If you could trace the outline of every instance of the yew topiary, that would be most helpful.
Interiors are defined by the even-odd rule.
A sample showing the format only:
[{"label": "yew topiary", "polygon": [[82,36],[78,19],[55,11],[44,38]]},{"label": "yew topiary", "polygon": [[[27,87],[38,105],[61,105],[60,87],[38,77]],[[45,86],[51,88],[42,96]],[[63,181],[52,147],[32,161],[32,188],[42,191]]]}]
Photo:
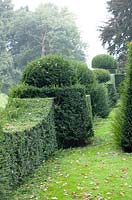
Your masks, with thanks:
[{"label": "yew topiary", "polygon": [[124,86],[125,88],[123,89],[122,100],[121,106],[115,118],[114,127],[114,131],[116,138],[117,143],[118,143],[125,152],[132,152],[132,41],[129,46],[129,50],[128,63],[129,68],[126,77],[125,86]]},{"label": "yew topiary", "polygon": [[24,71],[22,78],[22,83],[29,85],[30,85],[41,88],[41,87],[48,86],[46,87],[53,86],[57,86],[59,87],[64,86],[68,86],[72,85],[76,83],[76,75],[74,70],[71,66],[69,61],[62,56],[60,55],[49,55],[42,58],[36,60],[28,64]]},{"label": "yew topiary", "polygon": [[109,81],[110,79],[110,74],[108,70],[96,68],[97,69],[93,70],[94,73],[97,81],[100,83],[105,83]]},{"label": "yew topiary", "polygon": [[93,71],[89,69],[87,64],[82,62],[76,61],[72,61],[74,60],[70,61],[72,69],[73,67],[76,73],[77,79],[77,80],[79,84],[84,85],[86,86],[94,83],[95,81],[95,77]]},{"label": "yew topiary", "polygon": [[100,55],[96,55],[92,60],[92,67],[95,68],[100,68],[109,70],[111,73],[115,73],[115,71],[117,67],[117,63],[113,56],[105,54],[98,54]]}]

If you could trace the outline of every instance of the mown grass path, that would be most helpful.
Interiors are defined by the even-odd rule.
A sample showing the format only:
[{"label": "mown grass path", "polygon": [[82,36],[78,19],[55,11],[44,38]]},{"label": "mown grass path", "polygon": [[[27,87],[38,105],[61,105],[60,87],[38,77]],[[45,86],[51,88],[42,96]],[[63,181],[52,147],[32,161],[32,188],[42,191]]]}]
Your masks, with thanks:
[{"label": "mown grass path", "polygon": [[102,120],[98,120],[98,122],[95,126],[95,140],[93,144],[85,148],[71,149],[59,152],[51,159],[38,169],[32,177],[28,179],[26,183],[21,186],[13,195],[10,199],[15,200],[27,200],[31,199],[46,200],[72,200],[76,199],[83,200],[116,200],[120,199],[127,200],[132,200],[132,172],[131,168],[132,164],[132,154],[123,154],[120,150],[116,149],[113,138],[111,126],[111,123],[113,119],[113,112],[108,119]]}]

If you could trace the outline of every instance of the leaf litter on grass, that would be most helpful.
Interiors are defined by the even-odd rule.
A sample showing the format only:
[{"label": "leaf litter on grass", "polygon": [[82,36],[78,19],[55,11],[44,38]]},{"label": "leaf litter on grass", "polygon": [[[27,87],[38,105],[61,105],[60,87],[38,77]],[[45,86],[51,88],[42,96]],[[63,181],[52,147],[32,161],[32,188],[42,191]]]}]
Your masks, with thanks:
[{"label": "leaf litter on grass", "polygon": [[[131,170],[132,160],[132,156],[129,154],[124,154],[116,149],[113,139],[111,129],[111,119],[110,117],[106,120],[102,119],[95,127],[95,141],[92,145],[82,148],[72,149],[60,151],[55,155],[55,157],[47,162],[36,171],[34,177],[28,180],[28,184],[22,186],[15,192],[14,192],[12,200],[19,199],[17,200],[29,199],[29,197],[33,196],[39,200],[72,200],[76,199],[81,200],[115,200],[120,199],[131,200],[131,182],[132,174]],[[45,170],[45,166],[48,170],[47,179],[45,175],[44,176]],[[25,191],[23,194],[22,190]]]}]

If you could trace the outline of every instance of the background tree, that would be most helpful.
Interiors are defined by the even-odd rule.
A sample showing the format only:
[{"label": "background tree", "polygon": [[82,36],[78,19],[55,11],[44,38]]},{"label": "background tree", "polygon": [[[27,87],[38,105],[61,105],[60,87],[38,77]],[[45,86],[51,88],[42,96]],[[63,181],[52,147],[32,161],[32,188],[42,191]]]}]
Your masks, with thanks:
[{"label": "background tree", "polygon": [[15,61],[15,66],[22,69],[28,62],[36,58],[50,54],[61,54],[70,58],[80,60],[85,60],[85,49],[86,45],[82,42],[78,28],[77,28],[73,14],[69,12],[66,8],[59,9],[59,8],[52,4],[41,4],[33,13],[26,8],[22,8],[16,11],[12,25],[10,33],[10,49]]},{"label": "background tree", "polygon": [[130,0],[109,0],[108,2],[107,0],[108,9],[107,7],[109,14],[110,12],[110,17],[108,21],[100,28],[101,33],[100,38],[101,36],[102,43],[107,49],[109,53],[114,55],[119,59],[120,63],[121,66],[122,62],[126,60],[127,48],[127,42],[132,40],[132,21],[131,23],[132,15],[132,1]]},{"label": "background tree", "polygon": [[11,0],[0,0],[0,91],[5,92],[7,92],[8,88],[12,85],[15,79],[17,73],[15,69],[14,70],[14,65],[12,56],[9,50],[9,44],[8,35],[10,27],[11,22],[13,19],[13,6],[11,2]]},{"label": "background tree", "polygon": [[84,61],[85,57],[86,45],[82,42],[81,38],[80,33],[77,26],[75,21],[75,17],[65,8],[59,8],[53,4],[43,4],[38,7],[34,12],[29,11],[28,7],[21,8],[18,10],[14,10],[12,5],[11,0],[0,0],[0,65],[0,81],[2,88],[4,83],[12,84],[18,81],[22,71],[28,62],[37,58],[50,54],[61,54],[72,59]]}]

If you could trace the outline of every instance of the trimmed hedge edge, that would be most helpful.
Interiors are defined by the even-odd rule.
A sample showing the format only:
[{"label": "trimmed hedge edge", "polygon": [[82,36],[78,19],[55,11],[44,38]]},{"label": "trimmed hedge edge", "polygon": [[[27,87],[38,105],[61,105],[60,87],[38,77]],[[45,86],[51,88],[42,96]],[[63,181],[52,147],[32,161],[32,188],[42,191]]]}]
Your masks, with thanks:
[{"label": "trimmed hedge edge", "polygon": [[[3,141],[3,152],[6,153],[6,163],[2,166],[6,168],[1,168],[2,171],[5,171],[6,174],[2,174],[2,178],[6,177],[6,181],[9,183],[5,186],[5,190],[6,196],[8,193],[8,189],[16,186],[20,184],[25,178],[28,174],[32,173],[32,171],[51,155],[57,148],[56,134],[55,130],[54,119],[54,110],[53,99],[48,99],[48,103],[46,109],[45,108],[46,116],[43,112],[43,108],[41,111],[43,118],[41,121],[34,126],[28,129],[27,126],[24,131],[18,131],[20,130],[13,132],[8,130],[4,130],[3,136],[3,140],[1,138],[1,142]],[[19,101],[23,101],[25,99],[19,99]],[[38,101],[38,99],[34,99],[33,101]],[[46,100],[40,99],[41,102]],[[31,101],[30,99],[27,101]]]}]

